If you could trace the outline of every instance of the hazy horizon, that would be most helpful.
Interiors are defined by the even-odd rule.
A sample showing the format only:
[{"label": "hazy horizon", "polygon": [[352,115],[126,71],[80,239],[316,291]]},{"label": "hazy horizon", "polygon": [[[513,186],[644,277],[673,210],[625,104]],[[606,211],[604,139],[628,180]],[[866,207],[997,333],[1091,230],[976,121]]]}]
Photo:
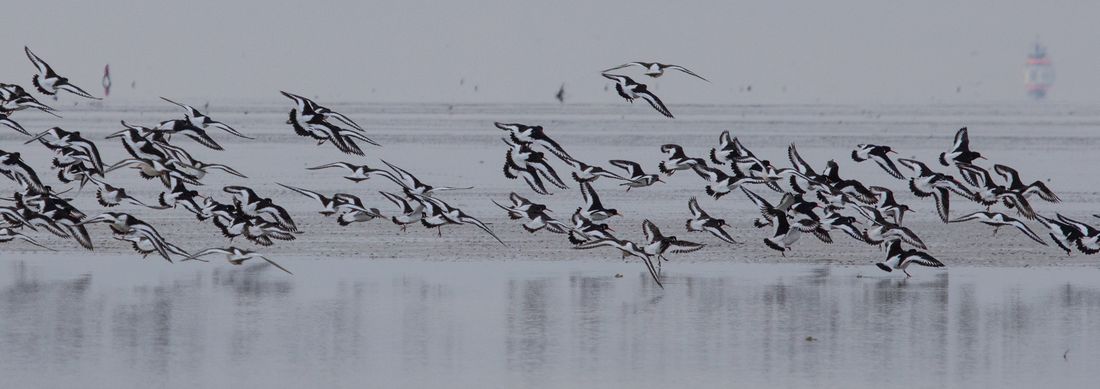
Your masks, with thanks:
[{"label": "hazy horizon", "polygon": [[522,4],[502,1],[433,4],[425,2],[366,4],[346,0],[308,4],[285,2],[223,3],[207,0],[152,4],[110,0],[91,3],[41,2],[9,4],[7,23],[10,31],[27,32],[0,45],[0,81],[28,86],[34,69],[21,50],[26,44],[74,83],[100,96],[103,66],[110,63],[114,85],[110,97],[127,100],[168,96],[204,100],[274,98],[281,89],[330,100],[384,102],[552,102],[555,91],[564,82],[568,102],[621,103],[599,71],[633,60],[653,60],[684,65],[714,82],[708,83],[677,73],[655,80],[641,76],[637,68],[622,71],[651,86],[669,105],[697,103],[740,104],[763,103],[983,103],[1028,101],[1023,86],[1023,63],[1037,37],[1048,48],[1058,76],[1048,100],[1066,103],[1098,103],[1100,52],[1094,48],[1100,34],[1091,24],[1100,12],[1099,3],[1066,1],[1051,5],[1032,2],[956,2],[943,0],[904,4],[860,0],[797,4],[702,2],[693,4],[658,2],[566,2]]}]

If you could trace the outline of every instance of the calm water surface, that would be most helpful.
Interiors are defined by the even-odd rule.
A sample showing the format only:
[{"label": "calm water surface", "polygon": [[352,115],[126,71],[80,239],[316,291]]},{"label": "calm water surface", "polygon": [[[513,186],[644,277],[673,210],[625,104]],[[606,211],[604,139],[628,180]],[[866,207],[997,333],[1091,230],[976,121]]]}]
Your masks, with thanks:
[{"label": "calm water surface", "polygon": [[667,288],[656,288],[634,263],[530,262],[454,263],[285,260],[296,274],[291,277],[266,265],[168,264],[95,256],[88,258],[0,258],[0,366],[6,387],[576,387],[634,387],[827,386],[832,387],[1093,386],[1100,376],[1100,270],[1089,268],[954,268],[944,272],[917,269],[917,277],[907,280],[866,267],[822,267],[809,265],[681,264],[667,267]]}]

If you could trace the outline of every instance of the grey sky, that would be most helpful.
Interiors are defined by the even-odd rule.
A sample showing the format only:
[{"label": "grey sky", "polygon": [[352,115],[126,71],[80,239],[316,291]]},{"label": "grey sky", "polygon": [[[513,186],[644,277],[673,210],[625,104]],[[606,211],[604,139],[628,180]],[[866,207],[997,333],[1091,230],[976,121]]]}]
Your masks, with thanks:
[{"label": "grey sky", "polygon": [[1059,77],[1050,98],[1066,102],[1100,102],[1100,29],[1095,29],[1100,3],[1085,1],[875,1],[871,0],[714,2],[646,1],[567,1],[395,2],[321,1],[317,2],[129,1],[60,2],[36,0],[5,3],[6,38],[0,44],[0,80],[28,85],[34,69],[21,52],[25,43],[75,83],[98,93],[103,64],[110,63],[115,83],[113,98],[142,99],[163,95],[196,99],[279,98],[276,91],[285,89],[330,100],[456,102],[549,102],[560,83],[565,82],[570,101],[617,102],[598,71],[627,61],[650,59],[685,65],[713,81],[713,85],[679,75],[667,75],[653,86],[668,103],[892,103],[1024,101],[1022,64],[1037,34],[1049,48]]}]

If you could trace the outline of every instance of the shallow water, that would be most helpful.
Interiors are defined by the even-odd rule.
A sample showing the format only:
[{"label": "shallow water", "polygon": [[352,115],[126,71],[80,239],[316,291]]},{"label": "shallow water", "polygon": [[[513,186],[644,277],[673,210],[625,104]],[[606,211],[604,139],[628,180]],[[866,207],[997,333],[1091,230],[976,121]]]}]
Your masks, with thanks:
[{"label": "shallow water", "polygon": [[285,259],[281,263],[296,273],[292,277],[265,264],[175,264],[111,257],[34,257],[0,259],[0,366],[6,387],[709,387],[1088,387],[1100,377],[1100,270],[1089,268],[952,268],[947,271],[916,269],[913,280],[860,267],[746,264],[682,264],[666,267],[666,288],[658,289],[634,262],[472,262],[452,263]]}]

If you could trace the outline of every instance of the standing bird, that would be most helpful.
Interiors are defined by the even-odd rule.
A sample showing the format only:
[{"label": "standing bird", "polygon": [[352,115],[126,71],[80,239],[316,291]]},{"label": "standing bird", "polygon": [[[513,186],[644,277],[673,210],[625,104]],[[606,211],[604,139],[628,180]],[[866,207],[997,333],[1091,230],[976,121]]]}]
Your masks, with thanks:
[{"label": "standing bird", "polygon": [[659,171],[669,176],[671,176],[675,171],[692,169],[696,165],[702,164],[705,165],[705,161],[699,158],[689,158],[686,154],[681,146],[674,144],[666,144],[661,146],[661,151],[666,155],[666,159],[658,164]]},{"label": "standing bird", "polygon": [[638,188],[650,186],[658,182],[663,182],[658,174],[646,174],[638,163],[626,160],[610,160],[609,163],[627,171],[627,182],[620,184],[620,186],[627,186],[626,192],[633,188]]},{"label": "standing bird", "polygon": [[247,139],[254,139],[254,138],[246,136],[229,126],[221,122],[214,120],[191,106],[173,101],[164,97],[160,98],[165,101],[183,108],[186,112],[186,117],[191,125],[202,129],[215,128],[220,129],[235,136]]},{"label": "standing bird", "polygon": [[229,263],[236,265],[241,265],[244,261],[257,258],[262,259],[277,268],[289,274],[294,275],[290,271],[275,262],[256,252],[244,249],[233,247],[225,248],[212,248],[203,250],[180,261],[195,260],[201,257],[213,254],[220,254],[225,256]]},{"label": "standing bird", "polygon": [[25,46],[25,52],[28,58],[38,69],[38,73],[32,77],[32,82],[41,93],[52,96],[57,94],[60,91],[65,91],[82,97],[96,100],[100,100],[100,98],[95,97],[78,87],[70,83],[68,79],[59,75],[44,61],[33,53],[29,48]]},{"label": "standing bird", "polygon": [[888,146],[884,146],[869,144],[859,144],[856,149],[852,151],[851,157],[856,162],[862,162],[868,160],[872,160],[877,164],[885,171],[893,177],[899,179],[904,179],[904,177],[897,167],[893,160],[890,160],[889,153],[897,153]]},{"label": "standing bird", "polygon": [[696,198],[692,197],[689,201],[688,206],[693,218],[687,220],[686,225],[687,232],[707,232],[728,243],[735,244],[739,244],[723,228],[726,224],[725,220],[713,218],[700,207]]},{"label": "standing bird", "polygon": [[958,218],[950,221],[950,223],[956,223],[970,221],[977,221],[981,223],[995,227],[993,234],[995,235],[1001,226],[1012,226],[1019,230],[1029,238],[1045,246],[1048,245],[1040,238],[1025,224],[1020,220],[1007,216],[1002,213],[992,212],[983,212],[979,211]]},{"label": "standing bird", "polygon": [[674,117],[661,100],[655,95],[648,91],[647,86],[636,82],[627,76],[608,74],[604,73],[603,76],[608,79],[616,82],[616,89],[619,95],[629,102],[633,102],[633,100],[640,97],[645,100],[656,110],[663,115],[669,118]]},{"label": "standing bird", "polygon": [[970,148],[967,127],[960,128],[955,136],[952,148],[946,152],[939,154],[939,162],[944,166],[950,166],[949,161],[956,163],[960,162],[967,163],[972,163],[977,159],[984,159],[980,153],[971,151]]},{"label": "standing bird", "polygon": [[638,66],[645,69],[645,75],[655,78],[662,76],[666,70],[677,70],[708,82],[710,81],[689,70],[679,65],[656,63],[658,62],[644,62],[636,61],[617,66],[603,71],[602,73],[606,73],[610,71],[616,70],[632,66]]},{"label": "standing bird", "polygon": [[913,264],[929,267],[944,267],[944,264],[927,253],[913,249],[903,250],[899,242],[894,241],[888,247],[887,258],[882,262],[876,263],[876,266],[887,272],[891,272],[896,269],[901,270],[906,274],[907,278],[913,277],[906,271],[907,267]]}]

